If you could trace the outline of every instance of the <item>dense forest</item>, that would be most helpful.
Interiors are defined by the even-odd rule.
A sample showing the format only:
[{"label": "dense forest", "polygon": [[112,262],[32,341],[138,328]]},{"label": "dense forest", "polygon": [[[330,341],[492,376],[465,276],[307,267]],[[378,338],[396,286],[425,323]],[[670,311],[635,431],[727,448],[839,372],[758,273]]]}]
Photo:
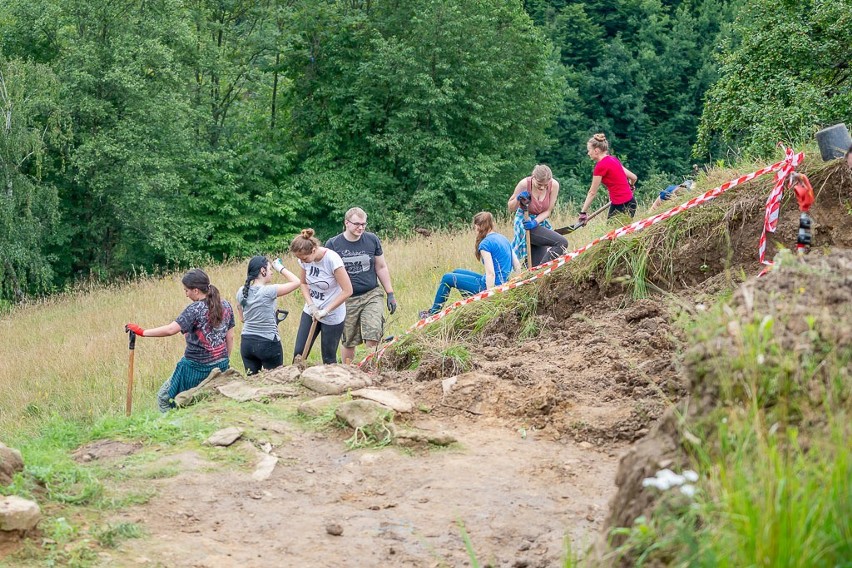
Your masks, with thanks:
[{"label": "dense forest", "polygon": [[799,141],[828,123],[850,119],[851,0],[291,0],[3,0],[0,15],[0,307],[87,279],[100,280],[282,249],[296,230],[311,225],[325,238],[337,231],[343,210],[357,204],[370,212],[371,231],[404,234],[415,226],[455,225],[480,209],[503,210],[512,185],[538,161],[549,163],[564,186],[562,200],[578,199],[590,181],[591,164],[584,151],[590,133],[605,131],[616,153],[638,176],[645,196],[688,173],[692,163],[767,155],[779,139]]}]

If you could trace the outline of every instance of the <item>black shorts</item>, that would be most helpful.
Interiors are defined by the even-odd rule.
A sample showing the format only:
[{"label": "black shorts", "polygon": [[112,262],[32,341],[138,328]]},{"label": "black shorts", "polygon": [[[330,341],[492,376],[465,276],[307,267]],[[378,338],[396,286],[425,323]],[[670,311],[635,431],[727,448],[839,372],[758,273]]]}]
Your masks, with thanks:
[{"label": "black shorts", "polygon": [[637,203],[634,196],[630,201],[618,205],[610,204],[608,215],[608,219],[619,213],[624,213],[628,214],[632,219],[636,213],[637,207]]}]

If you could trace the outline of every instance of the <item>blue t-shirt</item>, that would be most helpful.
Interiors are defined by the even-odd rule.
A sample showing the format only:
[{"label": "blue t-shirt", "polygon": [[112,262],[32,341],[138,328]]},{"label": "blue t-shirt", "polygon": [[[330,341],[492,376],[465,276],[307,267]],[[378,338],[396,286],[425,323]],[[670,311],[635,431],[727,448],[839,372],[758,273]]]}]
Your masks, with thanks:
[{"label": "blue t-shirt", "polygon": [[490,253],[494,265],[495,277],[495,286],[500,285],[507,281],[513,268],[512,261],[512,249],[511,244],[506,237],[498,233],[490,233],[479,243],[478,250]]},{"label": "blue t-shirt", "polygon": [[661,200],[666,201],[664,200],[669,200],[678,188],[678,186],[674,185],[668,185],[664,190],[660,192],[659,196]]}]

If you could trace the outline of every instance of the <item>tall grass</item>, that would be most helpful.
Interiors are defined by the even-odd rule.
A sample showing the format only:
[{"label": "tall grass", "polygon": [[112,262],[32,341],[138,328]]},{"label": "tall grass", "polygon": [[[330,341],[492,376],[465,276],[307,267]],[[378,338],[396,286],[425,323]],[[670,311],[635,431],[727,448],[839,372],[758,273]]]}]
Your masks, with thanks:
[{"label": "tall grass", "polygon": [[[147,329],[171,322],[187,304],[180,280],[181,272],[161,277],[144,277],[130,283],[91,287],[87,290],[59,295],[18,308],[0,318],[0,439],[8,440],[26,434],[52,416],[90,421],[100,416],[123,411],[128,372],[129,353],[124,324],[132,321]],[[399,334],[417,320],[418,311],[430,307],[441,274],[459,267],[482,271],[473,254],[473,230],[452,231],[439,231],[426,238],[420,236],[383,242],[400,309],[386,323],[386,335]],[[171,374],[186,345],[180,335],[169,338],[138,338],[136,345],[133,408],[151,407],[156,390]],[[236,290],[244,283],[246,263],[229,262],[224,264],[204,267],[223,295],[233,303]],[[299,313],[303,303],[299,290],[279,300],[279,307],[289,310],[291,315],[280,327],[286,362],[291,359]],[[593,238],[600,225],[571,234],[572,245]],[[555,216],[557,227],[571,223],[576,217],[565,212]],[[230,364],[242,371],[238,338]],[[291,256],[283,256],[288,267],[296,271],[297,265]],[[497,228],[508,237],[511,229],[506,222]],[[310,359],[318,362],[318,348]],[[242,325],[237,320],[236,335],[240,333]],[[366,355],[362,348],[356,356]]]},{"label": "tall grass", "polygon": [[[852,448],[848,441],[852,435],[852,383],[849,372],[852,367],[852,345],[832,330],[849,328],[849,304],[834,305],[831,313],[816,305],[810,314],[794,304],[803,299],[778,297],[777,289],[753,313],[745,315],[723,303],[686,325],[685,330],[697,345],[686,357],[693,374],[694,409],[683,416],[690,431],[699,435],[690,444],[692,467],[701,474],[697,496],[692,502],[676,492],[663,495],[651,518],[640,517],[632,527],[618,529],[612,534],[628,536],[612,557],[630,565],[668,565],[706,567],[770,566],[796,568],[852,565]],[[773,276],[785,279],[791,289],[803,294],[815,279],[843,278],[814,272],[781,254]]]}]

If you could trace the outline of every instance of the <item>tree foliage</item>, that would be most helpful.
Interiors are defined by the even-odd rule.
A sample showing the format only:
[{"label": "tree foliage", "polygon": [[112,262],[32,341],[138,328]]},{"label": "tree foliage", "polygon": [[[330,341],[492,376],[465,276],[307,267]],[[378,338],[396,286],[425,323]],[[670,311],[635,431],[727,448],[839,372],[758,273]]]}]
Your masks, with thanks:
[{"label": "tree foliage", "polygon": [[58,101],[59,84],[52,72],[43,65],[19,60],[8,60],[0,56],[0,244],[0,301],[19,301],[29,294],[44,293],[52,288],[51,258],[44,253],[58,219],[58,202],[56,189],[41,179],[47,142],[62,140],[64,123]]},{"label": "tree foliage", "polygon": [[[848,100],[848,15],[824,2],[786,3],[779,0],[144,0],[7,0],[0,5],[0,60],[8,93],[2,104],[13,111],[0,147],[5,191],[0,229],[2,260],[0,299],[8,301],[61,288],[80,278],[106,278],[230,257],[281,251],[296,231],[310,225],[324,238],[339,230],[342,213],[355,204],[368,211],[373,230],[403,233],[418,225],[443,226],[465,222],[478,210],[502,211],[511,187],[538,162],[548,162],[563,185],[562,198],[577,198],[587,190],[591,171],[584,144],[592,132],[605,131],[617,155],[643,179],[659,181],[688,172],[705,94],[717,77],[716,45],[727,41],[724,80],[712,92],[702,128],[703,151],[755,134],[761,112],[778,113],[792,134],[804,131]],[[778,101],[805,100],[800,106],[761,101],[758,87],[739,117],[728,97],[742,77],[754,72],[754,85],[791,72],[762,71],[755,58],[779,69],[787,56],[769,47],[774,41],[789,51],[805,71],[768,89]],[[805,22],[772,28],[761,17],[774,10]],[[740,4],[750,7],[732,36],[728,25]],[[834,103],[817,100],[828,92]]]},{"label": "tree foliage", "polygon": [[793,2],[786,0],[751,0],[737,18],[735,25],[737,41],[728,42],[722,56],[721,79],[710,89],[701,120],[698,153],[765,155],[772,152],[779,140],[791,142],[810,138],[821,127],[848,119],[852,101],[852,3],[848,0],[805,0]]}]

